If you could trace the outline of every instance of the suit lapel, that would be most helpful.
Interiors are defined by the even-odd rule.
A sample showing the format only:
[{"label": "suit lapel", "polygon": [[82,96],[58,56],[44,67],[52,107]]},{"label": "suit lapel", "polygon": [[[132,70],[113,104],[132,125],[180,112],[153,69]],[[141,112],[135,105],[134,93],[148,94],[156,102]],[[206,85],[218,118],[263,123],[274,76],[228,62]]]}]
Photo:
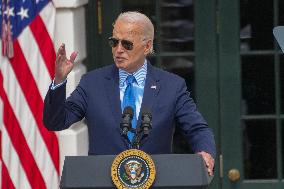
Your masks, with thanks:
[{"label": "suit lapel", "polygon": [[160,90],[160,87],[159,78],[156,76],[155,71],[153,67],[149,62],[147,66],[147,71],[146,82],[144,87],[144,91],[142,103],[138,121],[138,125],[140,125],[141,115],[143,109],[148,110],[151,112],[152,112],[152,108],[157,99],[156,99]]},{"label": "suit lapel", "polygon": [[119,82],[118,69],[114,66],[112,66],[110,72],[106,74],[105,79],[106,84],[105,82],[106,94],[108,98],[109,104],[109,105],[111,108],[113,116],[114,116],[115,122],[118,126],[119,129],[119,124],[121,120],[121,115],[122,113],[121,108],[120,95],[119,86]]}]

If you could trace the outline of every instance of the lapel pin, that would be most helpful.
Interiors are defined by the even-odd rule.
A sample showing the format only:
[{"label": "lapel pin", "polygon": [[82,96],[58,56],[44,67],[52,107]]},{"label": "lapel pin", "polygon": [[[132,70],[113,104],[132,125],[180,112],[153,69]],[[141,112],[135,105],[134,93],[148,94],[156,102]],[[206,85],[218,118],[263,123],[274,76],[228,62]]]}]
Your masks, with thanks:
[{"label": "lapel pin", "polygon": [[152,85],[151,88],[152,89],[156,89],[156,86]]}]

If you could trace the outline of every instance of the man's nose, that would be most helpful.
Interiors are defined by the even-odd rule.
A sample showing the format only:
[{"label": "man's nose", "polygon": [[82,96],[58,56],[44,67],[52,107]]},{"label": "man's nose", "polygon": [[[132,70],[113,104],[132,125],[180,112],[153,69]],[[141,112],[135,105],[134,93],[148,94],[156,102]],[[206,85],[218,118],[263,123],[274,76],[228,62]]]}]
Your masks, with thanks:
[{"label": "man's nose", "polygon": [[117,46],[117,52],[124,52],[125,50],[120,41]]}]

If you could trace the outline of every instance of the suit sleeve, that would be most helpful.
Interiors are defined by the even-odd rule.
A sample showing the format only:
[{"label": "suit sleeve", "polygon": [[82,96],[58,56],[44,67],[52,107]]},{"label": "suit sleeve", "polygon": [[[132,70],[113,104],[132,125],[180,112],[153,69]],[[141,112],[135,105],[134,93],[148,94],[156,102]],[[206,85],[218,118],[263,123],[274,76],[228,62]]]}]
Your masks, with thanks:
[{"label": "suit sleeve", "polygon": [[79,84],[69,97],[66,100],[66,83],[59,87],[53,90],[49,89],[44,101],[43,120],[45,126],[48,130],[55,131],[63,130],[68,128],[74,123],[81,120],[85,117],[85,113],[87,108],[87,96],[85,91],[84,82],[83,76]]},{"label": "suit sleeve", "polygon": [[212,130],[209,128],[207,123],[202,116],[198,111],[195,104],[188,91],[184,80],[178,85],[177,90],[175,114],[176,119],[187,140],[191,146],[192,150],[196,153],[197,152],[204,151],[211,154],[214,158],[216,155],[216,149],[214,137]]}]

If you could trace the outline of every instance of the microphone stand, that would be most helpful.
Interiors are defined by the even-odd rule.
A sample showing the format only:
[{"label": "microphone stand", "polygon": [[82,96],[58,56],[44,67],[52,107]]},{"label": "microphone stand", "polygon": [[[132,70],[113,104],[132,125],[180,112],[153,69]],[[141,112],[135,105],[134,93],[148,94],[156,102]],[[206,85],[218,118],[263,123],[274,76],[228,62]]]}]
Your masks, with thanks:
[{"label": "microphone stand", "polygon": [[134,149],[139,149],[140,147],[141,136],[140,135],[137,129],[135,129],[134,135],[133,139],[131,143],[131,148]]},{"label": "microphone stand", "polygon": [[142,121],[140,127],[138,127],[130,131],[134,133],[134,135],[133,139],[131,143],[131,148],[134,149],[139,149],[141,141],[147,137],[148,137],[149,133],[152,128],[152,118],[151,113],[145,112],[143,113],[142,114]]}]

